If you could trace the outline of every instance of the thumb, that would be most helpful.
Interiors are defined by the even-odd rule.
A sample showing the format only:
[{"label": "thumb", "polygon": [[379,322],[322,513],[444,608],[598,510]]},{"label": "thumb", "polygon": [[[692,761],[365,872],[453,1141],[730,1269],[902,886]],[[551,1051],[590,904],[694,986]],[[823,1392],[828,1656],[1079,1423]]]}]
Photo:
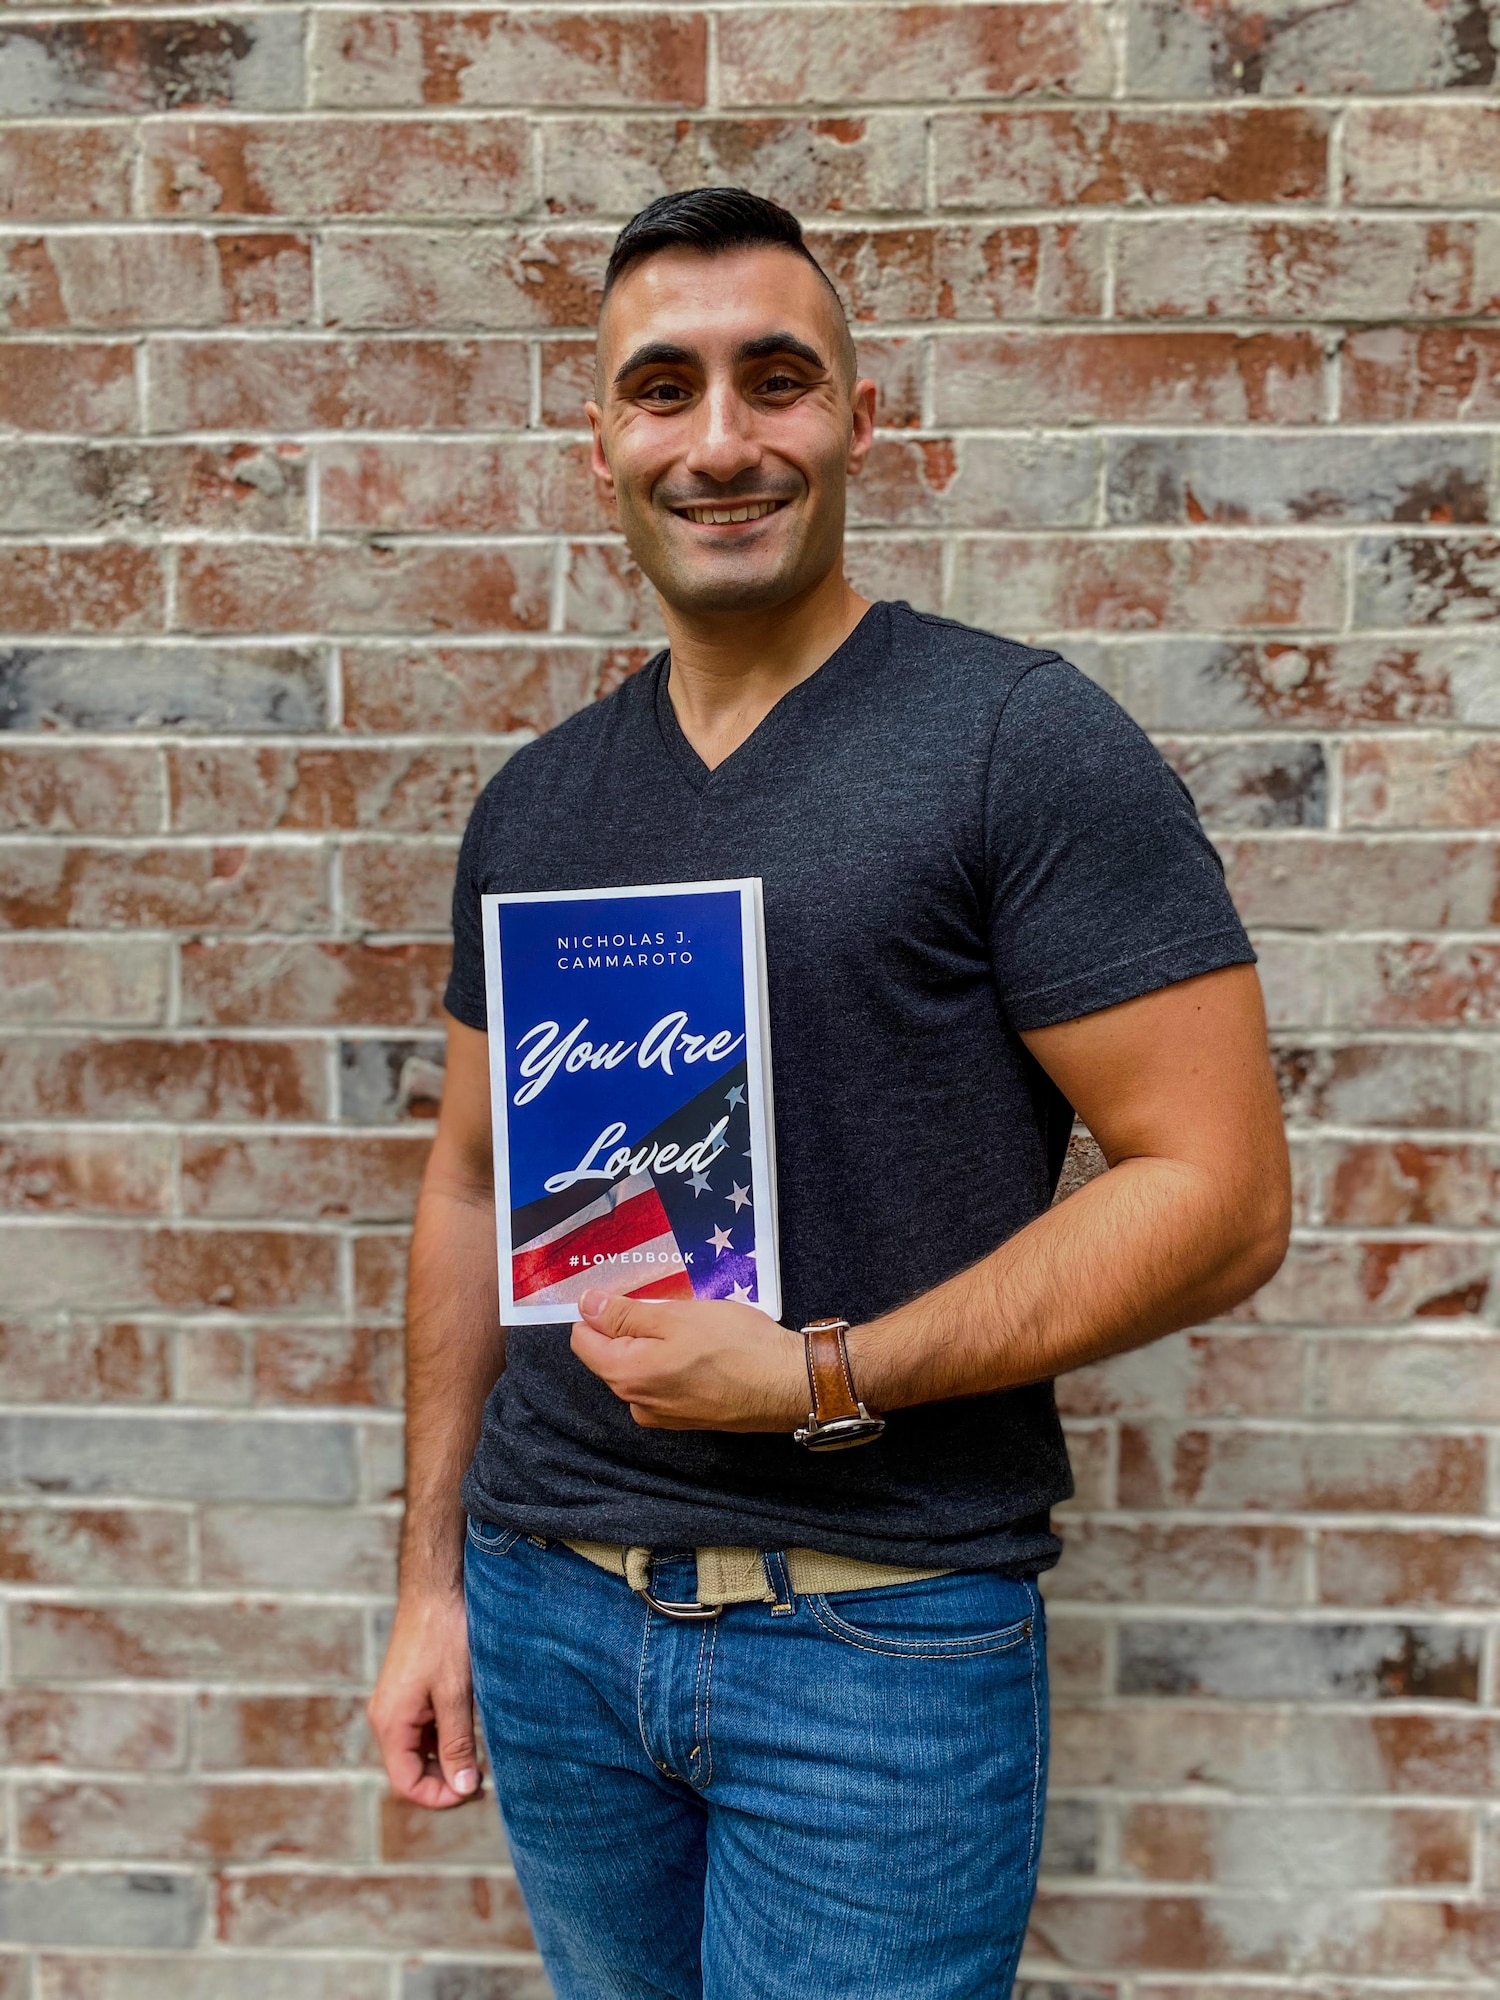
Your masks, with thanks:
[{"label": "thumb", "polygon": [[461,1797],[473,1796],[480,1783],[475,1737],[471,1685],[466,1681],[461,1685],[433,1692],[434,1726],[439,1762],[444,1779],[451,1790]]},{"label": "thumb", "polygon": [[610,1294],[599,1288],[591,1288],[583,1293],[578,1302],[579,1315],[593,1329],[612,1338],[644,1334],[650,1330],[641,1321],[649,1309],[623,1296]]}]

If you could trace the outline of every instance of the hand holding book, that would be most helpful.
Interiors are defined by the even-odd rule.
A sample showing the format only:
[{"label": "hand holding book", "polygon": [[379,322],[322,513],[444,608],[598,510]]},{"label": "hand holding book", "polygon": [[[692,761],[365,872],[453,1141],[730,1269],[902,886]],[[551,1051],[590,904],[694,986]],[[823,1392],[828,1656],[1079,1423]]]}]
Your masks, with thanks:
[{"label": "hand holding book", "polygon": [[802,1336],[769,1321],[756,1307],[724,1300],[647,1302],[597,1290],[586,1290],[577,1305],[580,1318],[570,1334],[573,1352],[625,1402],[638,1425],[655,1429],[789,1432],[807,1416],[808,1384]]}]

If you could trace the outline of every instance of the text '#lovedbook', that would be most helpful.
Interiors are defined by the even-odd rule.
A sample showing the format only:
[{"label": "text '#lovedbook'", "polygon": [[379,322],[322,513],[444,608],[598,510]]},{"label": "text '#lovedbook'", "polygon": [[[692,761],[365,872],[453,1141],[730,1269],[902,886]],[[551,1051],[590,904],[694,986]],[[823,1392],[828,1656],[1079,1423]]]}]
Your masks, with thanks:
[{"label": "text '#lovedbook'", "polygon": [[653,1300],[707,1298],[743,1300],[779,1317],[771,1086],[759,880],[482,897],[503,1324],[566,1322],[586,1288]]}]

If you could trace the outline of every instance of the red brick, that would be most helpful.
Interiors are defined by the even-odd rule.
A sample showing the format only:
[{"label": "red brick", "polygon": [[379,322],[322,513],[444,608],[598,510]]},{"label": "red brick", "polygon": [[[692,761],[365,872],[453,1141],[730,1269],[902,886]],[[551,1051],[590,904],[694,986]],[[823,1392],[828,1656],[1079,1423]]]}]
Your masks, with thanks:
[{"label": "red brick", "polygon": [[1463,1128],[1488,1123],[1491,1085],[1486,1052],[1474,1047],[1433,1041],[1387,1040],[1324,1046],[1289,1042],[1274,1046],[1272,1052],[1285,1112],[1292,1121],[1380,1127]]},{"label": "red brick", "polygon": [[1130,92],[1152,97],[1263,94],[1269,97],[1440,90],[1491,83],[1497,68],[1488,15],[1475,15],[1465,0],[1361,0],[1359,7],[1309,10],[1302,0],[1262,0],[1254,7],[1223,4],[1184,7],[1175,0],[1136,0],[1127,20],[1126,63]]},{"label": "red brick", "polygon": [[380,1762],[360,1698],[332,1695],[236,1694],[201,1694],[197,1699],[199,1761],[205,1770],[285,1769],[290,1770],[366,1767]]},{"label": "red brick", "polygon": [[1228,1511],[1478,1513],[1484,1511],[1485,1453],[1483,1437],[1409,1436],[1339,1430],[1212,1429],[1157,1423],[1121,1425],[1119,1445],[1119,1500],[1131,1510],[1191,1508]]},{"label": "red brick", "polygon": [[167,965],[162,945],[142,940],[104,944],[80,940],[0,938],[0,1021],[58,1026],[86,1023],[103,1026],[144,1025],[158,1023],[166,1013]]},{"label": "red brick", "polygon": [[367,234],[348,228],[326,231],[320,255],[320,284],[326,322],[356,329],[389,329],[405,332],[427,328],[475,332],[551,327],[592,327],[596,322],[611,237],[604,231],[564,235],[495,228],[479,234],[389,229]]},{"label": "red brick", "polygon": [[1048,1592],[1059,1600],[1094,1602],[1292,1605],[1301,1602],[1305,1538],[1298,1527],[1260,1526],[1131,1524],[1074,1518],[1069,1525],[1062,1559]]},{"label": "red brick", "polygon": [[228,324],[293,325],[307,321],[313,308],[310,240],[299,235],[161,231],[79,232],[48,237],[13,235],[0,240],[0,297],[9,301],[0,311],[0,324],[20,329],[78,328],[211,327]]},{"label": "red brick", "polygon": [[389,1327],[309,1328],[267,1326],[257,1331],[254,1358],[254,1391],[257,1402],[273,1404],[399,1407],[402,1401],[404,1346],[401,1330]]},{"label": "red brick", "polygon": [[1297,1343],[1278,1335],[1188,1332],[1068,1374],[1057,1382],[1058,1406],[1069,1416],[1164,1415],[1273,1417],[1300,1414],[1302,1393],[1302,1362]]},{"label": "red brick", "polygon": [[1500,1343],[1484,1337],[1435,1337],[1439,1328],[1431,1327],[1426,1337],[1372,1341],[1367,1338],[1319,1339],[1313,1350],[1308,1408],[1322,1417],[1375,1421],[1500,1422]]},{"label": "red brick", "polygon": [[155,215],[307,217],[378,214],[490,217],[506,216],[531,203],[524,120],[509,118],[433,123],[404,120],[322,118],[315,123],[292,121],[166,124],[146,127],[146,211]]},{"label": "red brick", "polygon": [[160,826],[160,793],[157,758],[154,752],[96,747],[87,749],[0,748],[0,831],[151,833]]},{"label": "red brick", "polygon": [[177,1989],[172,2000],[258,2000],[270,1990],[280,2000],[389,2000],[389,1965],[372,1959],[346,1960],[307,1958],[290,1961],[214,1952],[197,1954],[180,1952],[169,1958],[131,1953],[90,1952],[79,1956],[44,1953],[37,1955],[37,2000],[155,2000],[164,1979]]},{"label": "red brick", "polygon": [[13,1670],[20,1681],[111,1679],[219,1681],[245,1679],[358,1684],[364,1675],[362,1618],[358,1610],[328,1605],[305,1606],[241,1600],[198,1605],[162,1600],[110,1605],[21,1604],[12,1610]]},{"label": "red brick", "polygon": [[134,427],[136,400],[133,350],[127,343],[78,342],[72,343],[13,340],[6,343],[4,368],[0,370],[0,426],[26,431],[85,431],[97,436],[127,431]]},{"label": "red brick", "polygon": [[924,198],[926,135],[920,115],[889,111],[821,118],[549,120],[541,125],[543,182],[549,215],[626,215],[667,193],[705,185],[744,184],[797,213],[827,215],[843,212],[892,214],[922,209]]},{"label": "red brick", "polygon": [[998,630],[1183,630],[1331,624],[1342,614],[1339,555],[1327,544],[1287,540],[1167,540],[1119,537],[1096,540],[1073,539],[972,541],[959,545],[954,616]]},{"label": "red brick", "polygon": [[1462,639],[1392,640],[1365,637],[1340,641],[1234,641],[1184,648],[1178,659],[1159,646],[1134,663],[1127,694],[1133,714],[1148,716],[1151,727],[1336,728],[1370,723],[1406,725],[1463,721],[1484,699],[1482,648]]},{"label": "red brick", "polygon": [[424,1864],[485,1866],[505,1863],[510,1856],[491,1794],[486,1790],[469,1806],[455,1811],[433,1812],[386,1793],[379,1802],[378,1858],[385,1863],[412,1865]]},{"label": "red brick", "polygon": [[936,415],[938,423],[1083,423],[1093,420],[1139,422],[1314,422],[1321,412],[1324,360],[1318,338],[1307,332],[1281,331],[1245,335],[1214,330],[1151,331],[1102,329],[957,334],[938,341],[935,377]]},{"label": "red brick", "polygon": [[185,1514],[159,1509],[54,1508],[10,1506],[0,1508],[0,1577],[6,1584],[114,1589],[145,1586],[182,1587],[189,1582],[188,1520]]},{"label": "red brick", "polygon": [[231,943],[186,945],[182,951],[183,1019],[229,1026],[278,1025],[390,1025],[407,1029],[437,1020],[451,954],[446,946],[433,944]]},{"label": "red brick", "polygon": [[177,1390],[179,1398],[187,1403],[243,1406],[251,1401],[249,1335],[237,1326],[212,1325],[182,1327],[177,1336]]},{"label": "red brick", "polygon": [[[1221,847],[1232,894],[1241,917],[1248,925],[1287,926],[1295,929],[1488,928],[1500,907],[1500,847],[1491,842],[1329,838],[1315,845],[1272,838],[1226,840]],[[1349,823],[1347,788],[1344,819]]]},{"label": "red brick", "polygon": [[53,1320],[8,1320],[0,1325],[0,1375],[8,1403],[53,1402],[85,1405],[103,1402],[154,1403],[169,1397],[169,1337],[163,1329],[124,1322],[78,1323],[72,1314]]},{"label": "red brick", "polygon": [[1399,325],[1352,329],[1344,341],[1340,373],[1341,415],[1345,421],[1413,421],[1492,420],[1500,415],[1500,329],[1481,327],[1404,327]]},{"label": "red brick", "polygon": [[313,1041],[174,1040],[141,1038],[77,1040],[48,1036],[0,1041],[0,1114],[12,1116],[82,1117],[201,1121],[210,1118],[317,1120],[327,1115],[322,1045]]},{"label": "red brick", "polygon": [[30,224],[107,218],[128,213],[131,205],[131,133],[122,126],[14,124],[0,134],[0,223]]},{"label": "red brick", "polygon": [[310,929],[328,922],[327,857],[310,848],[172,846],[111,848],[31,843],[0,847],[4,886],[0,891],[0,917],[12,927],[63,928],[181,927]]},{"label": "red brick", "polygon": [[219,446],[108,444],[77,445],[33,442],[0,451],[0,525],[20,533],[171,533],[185,529],[272,535],[299,533],[306,529],[306,458],[299,447],[283,444],[272,449],[247,443]]},{"label": "red brick", "polygon": [[367,1221],[409,1218],[429,1147],[428,1134],[351,1134],[334,1136],[276,1136],[224,1139],[183,1136],[181,1173],[183,1214],[251,1219],[294,1213],[303,1218],[347,1217]]},{"label": "red brick", "polygon": [[182,630],[214,632],[333,630],[356,633],[527,630],[545,629],[549,606],[550,552],[537,545],[516,545],[507,549],[333,545],[246,544],[183,548],[179,572],[178,625]]},{"label": "red brick", "polygon": [[446,936],[449,930],[458,841],[423,841],[419,842],[362,840],[344,843],[342,858],[343,914],[349,927],[373,932],[432,933]]},{"label": "red brick", "polygon": [[360,1857],[360,1797],[352,1786],[338,1783],[220,1783],[155,1781],[147,1784],[108,1784],[99,1781],[25,1785],[17,1793],[18,1848],[22,1854],[51,1858],[158,1860],[221,1860],[241,1863],[300,1857],[327,1862]]},{"label": "red brick", "polygon": [[409,1232],[382,1233],[367,1232],[354,1238],[354,1285],[356,1309],[363,1313],[382,1315],[400,1314],[406,1284]]},{"label": "red brick", "polygon": [[1273,203],[1324,199],[1327,187],[1328,113],[1289,105],[1193,110],[1036,109],[971,112],[934,120],[936,192],[939,206],[976,208],[1069,206],[1074,204]]},{"label": "red brick", "polygon": [[518,440],[493,444],[464,441],[325,446],[319,454],[323,525],[329,530],[471,533],[573,533],[612,530],[615,511],[602,499],[590,469],[588,448],[580,442]]},{"label": "red brick", "polygon": [[69,1764],[96,1770],[149,1771],[179,1769],[186,1761],[187,1741],[182,1706],[174,1696],[162,1694],[15,1689],[0,1694],[0,1746],[9,1765]]},{"label": "red brick", "polygon": [[344,723],[349,730],[395,732],[421,729],[486,734],[545,730],[555,726],[645,661],[644,648],[603,649],[573,643],[545,648],[519,645],[502,649],[345,648],[342,657]]},{"label": "red brick", "polygon": [[1380,1323],[1411,1318],[1450,1318],[1483,1312],[1489,1296],[1492,1249],[1481,1241],[1392,1241],[1294,1241],[1279,1274],[1234,1313],[1236,1318],[1273,1323]]},{"label": "red brick", "polygon": [[144,1214],[168,1212],[172,1201],[172,1147],[167,1135],[89,1133],[85,1131],[52,1132],[35,1129],[0,1134],[0,1207],[12,1212],[80,1212]]},{"label": "red brick", "polygon": [[316,748],[281,744],[230,748],[188,746],[168,751],[168,769],[173,829],[193,834],[218,830],[295,831],[384,829],[421,833],[463,830],[480,790],[499,761],[494,753],[460,745]]},{"label": "red brick", "polygon": [[1072,1968],[1339,1973],[1419,1977],[1427,1987],[1434,1976],[1483,1973],[1500,1953],[1500,1910],[1486,1904],[1405,1899],[1376,1902],[1329,1897],[1299,1904],[1276,1898],[1158,1895],[1136,1898],[1104,1893],[1072,1895],[1043,1889],[1032,1914],[1031,1946]]},{"label": "red brick", "polygon": [[1486,943],[1446,944],[1439,941],[1416,939],[1405,941],[1358,941],[1340,944],[1333,955],[1332,974],[1334,1021],[1356,1023],[1362,1028],[1435,1026],[1444,1027],[1482,1026],[1500,1020],[1500,947]]},{"label": "red brick", "polygon": [[856,7],[814,16],[801,7],[721,15],[719,49],[721,101],[727,104],[839,103],[1014,96],[1035,92],[1107,95],[1112,67],[1105,24],[1089,6],[1026,0],[1014,5]]},{"label": "red brick", "polygon": [[1389,103],[1352,106],[1345,117],[1341,146],[1344,200],[1374,206],[1471,207],[1500,202],[1500,108],[1476,101],[1435,105]]},{"label": "red brick", "polygon": [[861,475],[849,492],[849,520],[853,526],[943,527],[970,530],[1018,527],[1088,526],[1093,519],[1097,495],[1096,450],[1091,441],[1078,437],[1045,439],[971,437],[914,439],[877,436]]},{"label": "red brick", "polygon": [[661,631],[661,611],[656,595],[622,544],[586,543],[573,545],[569,551],[564,621],[569,632],[655,635]]},{"label": "red brick", "polygon": [[455,429],[525,426],[529,405],[529,374],[525,344],[519,340],[335,339],[308,337],[259,341],[159,338],[150,343],[150,424],[153,429],[301,430],[377,427]]},{"label": "red brick", "polygon": [[1435,1145],[1411,1141],[1350,1143],[1325,1148],[1325,1220],[1333,1224],[1380,1228],[1435,1226],[1454,1228],[1495,1227],[1500,1221],[1500,1147],[1480,1143]]},{"label": "red brick", "polygon": [[0,615],[4,629],[14,633],[127,633],[161,628],[165,604],[162,558],[153,550],[126,544],[50,548],[12,544],[0,547]]},{"label": "red brick", "polygon": [[1500,1537],[1440,1530],[1381,1529],[1323,1531],[1318,1538],[1319,1601],[1328,1604],[1383,1606],[1416,1604],[1493,1609],[1500,1591]]},{"label": "red brick", "polygon": [[1224,1886],[1275,1887],[1306,1892],[1333,1887],[1397,1888],[1469,1883],[1473,1863],[1474,1823],[1468,1812],[1411,1807],[1377,1812],[1350,1807],[1292,1807],[1280,1802],[1270,1807],[1137,1803],[1123,1813],[1120,1834],[1122,1868],[1127,1877],[1154,1882],[1218,1882]]},{"label": "red brick", "polygon": [[991,318],[1021,319],[1095,315],[1102,309],[1104,237],[1094,222],[1016,223],[1001,226],[919,225],[844,231],[815,228],[808,231],[807,243],[839,290],[853,321]]},{"label": "red brick", "polygon": [[1500,221],[1421,220],[1347,216],[1334,220],[1181,219],[1121,225],[1116,305],[1122,317],[1358,318],[1438,318],[1493,311],[1500,302],[1492,271],[1500,276]]},{"label": "red brick", "polygon": [[1065,1504],[1074,1510],[1106,1509],[1114,1504],[1113,1441],[1109,1424],[1085,1425],[1071,1423],[1064,1426],[1075,1489],[1073,1499]]},{"label": "red brick", "polygon": [[448,1950],[526,1950],[533,1943],[520,1894],[509,1872],[497,1875],[430,1873],[332,1875],[270,1873],[241,1875],[225,1882],[218,1912],[221,1942],[259,1948],[307,1946],[399,1950],[419,1949],[436,1935]]},{"label": "red brick", "polygon": [[18,1307],[28,1310],[57,1306],[73,1310],[207,1307],[257,1311],[327,1309],[337,1298],[337,1246],[330,1237],[284,1230],[126,1229],[62,1222],[26,1228],[24,1260],[15,1238],[20,1225],[0,1225],[8,1291]]},{"label": "red brick", "polygon": [[2,34],[0,56],[30,81],[27,109],[53,112],[84,111],[128,114],[212,104],[236,105],[242,109],[297,108],[301,103],[300,22],[275,15],[218,19],[200,14],[197,18],[80,18],[20,23]]},{"label": "red brick", "polygon": [[1475,535],[1436,537],[1406,536],[1364,540],[1355,548],[1355,625],[1376,627],[1400,624],[1413,626],[1482,625],[1500,620],[1500,537]]},{"label": "red brick", "polygon": [[706,86],[707,32],[704,16],[683,11],[619,15],[570,9],[555,15],[505,12],[422,12],[387,10],[315,17],[313,44],[316,102],[329,106],[508,105],[596,106],[702,105]]},{"label": "red brick", "polygon": [[1344,822],[1349,825],[1375,827],[1469,827],[1500,828],[1500,742],[1493,738],[1449,736],[1438,739],[1414,737],[1353,742],[1345,747],[1343,766],[1345,782]]}]

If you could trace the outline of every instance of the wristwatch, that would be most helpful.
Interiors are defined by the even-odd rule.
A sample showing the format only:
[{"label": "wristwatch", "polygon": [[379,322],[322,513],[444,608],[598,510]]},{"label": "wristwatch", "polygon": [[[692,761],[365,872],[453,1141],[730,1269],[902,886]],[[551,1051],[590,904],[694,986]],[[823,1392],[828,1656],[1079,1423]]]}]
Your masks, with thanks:
[{"label": "wristwatch", "polygon": [[886,1426],[883,1417],[870,1413],[856,1395],[850,1371],[845,1339],[850,1323],[839,1317],[813,1320],[802,1327],[812,1404],[806,1426],[795,1431],[794,1440],[811,1450],[834,1450],[878,1439]]}]

